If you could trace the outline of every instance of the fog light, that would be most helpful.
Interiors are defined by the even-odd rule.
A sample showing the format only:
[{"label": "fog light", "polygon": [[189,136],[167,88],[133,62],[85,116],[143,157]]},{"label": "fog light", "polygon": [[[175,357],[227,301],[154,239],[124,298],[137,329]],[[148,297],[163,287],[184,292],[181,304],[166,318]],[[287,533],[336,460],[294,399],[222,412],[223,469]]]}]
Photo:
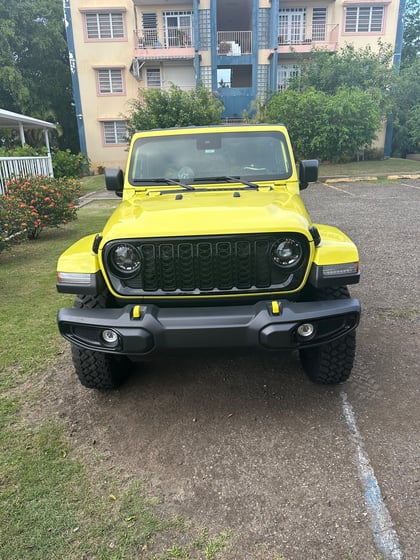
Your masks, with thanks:
[{"label": "fog light", "polygon": [[116,345],[118,342],[118,336],[116,332],[112,330],[108,329],[104,329],[101,334],[104,341],[108,344],[112,345]]},{"label": "fog light", "polygon": [[313,324],[309,323],[304,323],[299,326],[297,330],[298,335],[302,337],[303,338],[307,339],[313,336],[315,332],[315,327]]}]

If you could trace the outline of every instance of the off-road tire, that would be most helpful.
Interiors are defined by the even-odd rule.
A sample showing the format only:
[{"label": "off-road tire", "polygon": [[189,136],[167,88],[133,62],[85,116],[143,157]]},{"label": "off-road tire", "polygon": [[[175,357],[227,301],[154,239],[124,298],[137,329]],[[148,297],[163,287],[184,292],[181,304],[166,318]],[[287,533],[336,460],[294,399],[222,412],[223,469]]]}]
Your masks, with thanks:
[{"label": "off-road tire", "polygon": [[[118,388],[125,380],[129,374],[131,363],[125,356],[116,356],[79,347],[71,343],[71,349],[73,362],[76,373],[82,385],[86,387],[101,390],[110,390]],[[112,299],[106,290],[96,296],[88,295],[77,295],[74,303],[74,307],[79,308],[92,308],[99,307],[106,308]]]},{"label": "off-road tire", "polygon": [[[355,330],[337,339],[337,340],[317,347],[300,350],[300,358],[302,366],[309,379],[318,384],[336,384],[344,382],[349,378],[352,370],[355,356],[356,344],[356,337]],[[351,298],[349,292],[346,286],[318,289],[312,289],[308,296],[311,301],[320,300],[345,299]]]}]

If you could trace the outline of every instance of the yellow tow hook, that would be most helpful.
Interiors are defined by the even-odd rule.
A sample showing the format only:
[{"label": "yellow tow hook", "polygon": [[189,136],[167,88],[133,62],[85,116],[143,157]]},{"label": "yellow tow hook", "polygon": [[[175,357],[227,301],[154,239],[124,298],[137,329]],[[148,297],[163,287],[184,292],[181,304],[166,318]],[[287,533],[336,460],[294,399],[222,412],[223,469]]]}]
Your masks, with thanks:
[{"label": "yellow tow hook", "polygon": [[131,319],[135,320],[141,319],[141,306],[139,305],[134,305],[132,309]]},{"label": "yellow tow hook", "polygon": [[273,315],[280,315],[282,311],[281,306],[281,304],[277,301],[272,301],[271,304],[271,310]]}]

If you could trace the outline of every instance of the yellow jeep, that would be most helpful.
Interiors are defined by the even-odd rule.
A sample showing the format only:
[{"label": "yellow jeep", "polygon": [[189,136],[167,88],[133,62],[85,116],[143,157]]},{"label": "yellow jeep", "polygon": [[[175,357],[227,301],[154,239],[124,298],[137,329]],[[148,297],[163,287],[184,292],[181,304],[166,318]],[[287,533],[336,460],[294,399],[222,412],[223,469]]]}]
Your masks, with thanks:
[{"label": "yellow jeep", "polygon": [[82,238],[62,254],[58,262],[58,292],[77,294],[74,307],[61,309],[58,316],[59,331],[71,343],[74,366],[81,383],[89,388],[108,389],[118,387],[128,374],[131,362],[166,351],[203,348],[254,347],[269,351],[298,350],[304,370],[313,382],[331,384],[345,381],[351,373],[355,351],[355,332],[360,316],[360,302],[350,297],[347,285],[359,282],[358,252],[353,242],[336,227],[312,223],[299,193],[318,178],[318,160],[302,160],[297,171],[287,130],[281,125],[234,125],[152,130],[135,134],[131,142],[125,174],[119,169],[106,170],[106,187],[123,199],[101,232]]}]

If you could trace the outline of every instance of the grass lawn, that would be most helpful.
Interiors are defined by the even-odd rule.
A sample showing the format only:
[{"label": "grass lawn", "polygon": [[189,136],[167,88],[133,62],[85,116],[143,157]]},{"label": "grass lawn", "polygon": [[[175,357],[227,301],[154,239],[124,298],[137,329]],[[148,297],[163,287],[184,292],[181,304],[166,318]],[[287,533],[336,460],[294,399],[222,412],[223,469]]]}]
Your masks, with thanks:
[{"label": "grass lawn", "polygon": [[105,187],[105,179],[104,175],[92,175],[94,176],[89,176],[82,178],[81,182],[82,188],[81,186],[82,195],[99,190],[104,189]]},{"label": "grass lawn", "polygon": [[[58,334],[55,317],[58,308],[71,305],[74,296],[58,294],[55,289],[56,261],[61,252],[80,237],[100,230],[115,205],[115,200],[87,205],[79,211],[79,219],[63,228],[43,231],[38,240],[26,242],[0,254],[0,273],[2,342],[0,354],[0,560],[54,560],[64,558],[68,560],[161,560],[192,559],[217,560],[231,541],[229,532],[212,535],[205,529],[190,527],[183,519],[161,516],[159,501],[145,499],[143,483],[122,481],[115,475],[102,471],[100,462],[93,452],[83,451],[81,458],[73,447],[67,425],[45,410],[43,419],[29,422],[24,412],[38,399],[35,388],[43,370],[55,362],[67,343]],[[160,534],[163,545],[154,553],[153,541]]]},{"label": "grass lawn", "polygon": [[360,175],[396,174],[405,172],[416,173],[420,173],[420,161],[397,158],[391,158],[386,160],[353,162],[345,164],[329,164],[321,163],[319,173],[320,177],[333,176],[348,176],[352,177]]}]

